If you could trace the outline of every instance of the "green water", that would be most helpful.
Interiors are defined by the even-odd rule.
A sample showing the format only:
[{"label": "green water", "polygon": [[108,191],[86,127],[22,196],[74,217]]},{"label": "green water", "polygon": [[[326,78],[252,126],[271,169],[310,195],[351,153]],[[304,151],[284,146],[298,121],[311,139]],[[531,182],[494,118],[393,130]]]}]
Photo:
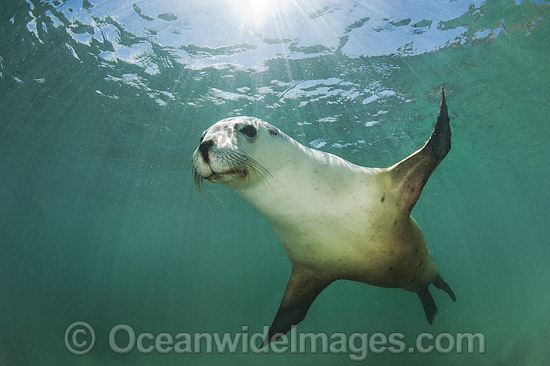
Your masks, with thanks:
[{"label": "green water", "polygon": [[[550,5],[544,1],[286,1],[278,10],[271,6],[266,17],[243,6],[244,1],[74,1],[2,0],[0,8],[0,365],[354,365],[348,354],[283,353],[143,354],[135,350],[122,356],[111,349],[108,334],[116,324],[128,324],[138,333],[240,332],[246,324],[251,335],[272,322],[290,272],[290,263],[266,220],[232,190],[208,183],[202,197],[193,185],[190,158],[204,129],[227,116],[253,115],[274,124],[300,142],[366,166],[389,166],[423,145],[436,121],[439,85],[445,86],[453,133],[453,149],[432,176],[413,212],[438,266],[458,297],[455,304],[441,291],[432,290],[440,312],[432,326],[427,324],[418,298],[411,293],[344,281],[333,284],[320,295],[299,327],[300,332],[404,334],[410,344],[419,333],[484,333],[486,353],[369,354],[363,365],[546,365],[550,359],[549,226],[548,163],[550,75]],[[96,345],[90,353],[79,357],[66,350],[64,331],[75,321],[87,321],[96,331]]]}]

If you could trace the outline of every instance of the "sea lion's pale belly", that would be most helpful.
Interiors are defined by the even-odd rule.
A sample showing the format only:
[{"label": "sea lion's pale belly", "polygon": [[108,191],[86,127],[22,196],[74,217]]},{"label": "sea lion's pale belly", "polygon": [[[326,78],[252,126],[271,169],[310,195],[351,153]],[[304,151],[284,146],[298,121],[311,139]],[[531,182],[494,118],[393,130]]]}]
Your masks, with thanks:
[{"label": "sea lion's pale belly", "polygon": [[295,265],[307,267],[320,271],[329,277],[359,281],[382,287],[397,287],[415,291],[415,283],[425,284],[425,278],[433,278],[437,271],[434,263],[428,252],[424,238],[419,228],[413,220],[409,218],[409,224],[400,224],[401,228],[396,227],[396,231],[390,230],[382,235],[372,227],[360,233],[351,233],[333,222],[325,221],[319,221],[319,225],[307,227],[301,226],[293,227],[273,225],[274,230],[281,242],[291,261]]},{"label": "sea lion's pale belly", "polygon": [[275,232],[293,264],[310,268],[320,271],[329,277],[359,281],[382,287],[396,287],[414,291],[417,284],[422,286],[437,273],[436,266],[429,254],[423,234],[414,220],[397,207],[397,200],[393,199],[389,191],[383,193],[382,189],[374,195],[370,192],[372,199],[339,201],[345,203],[340,206],[314,210],[306,214],[302,212],[295,214],[288,210],[286,215],[279,217],[268,217]]}]

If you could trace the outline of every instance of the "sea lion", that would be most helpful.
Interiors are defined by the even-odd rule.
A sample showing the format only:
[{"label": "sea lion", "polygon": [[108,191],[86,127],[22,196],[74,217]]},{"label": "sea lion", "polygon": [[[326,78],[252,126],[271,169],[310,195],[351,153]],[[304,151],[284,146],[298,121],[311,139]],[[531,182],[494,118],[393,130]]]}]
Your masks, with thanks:
[{"label": "sea lion", "polygon": [[268,123],[254,117],[234,117],[219,121],[206,130],[200,138],[200,143],[192,158],[195,183],[200,186],[203,179],[231,187],[254,206],[268,219],[281,242],[292,264],[292,270],[288,284],[264,345],[276,339],[304,319],[309,307],[321,291],[334,281],[343,279],[357,281],[381,287],[398,288],[417,293],[422,303],[427,320],[431,325],[438,310],[427,286],[431,284],[445,291],[456,302],[456,297],[448,284],[443,280],[427,248],[423,233],[410,214],[428,178],[451,148],[451,132],[444,92],[441,88],[440,110],[432,135],[423,147],[403,160],[388,168],[371,168],[355,165],[337,156],[306,147]]}]

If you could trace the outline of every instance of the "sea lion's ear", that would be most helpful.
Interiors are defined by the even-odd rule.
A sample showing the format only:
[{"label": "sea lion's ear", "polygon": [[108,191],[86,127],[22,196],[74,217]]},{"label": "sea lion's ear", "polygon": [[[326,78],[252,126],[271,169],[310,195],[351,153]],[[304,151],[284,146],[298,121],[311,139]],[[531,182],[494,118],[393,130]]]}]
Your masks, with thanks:
[{"label": "sea lion's ear", "polygon": [[443,88],[441,88],[441,100],[439,113],[435,127],[430,138],[422,148],[405,159],[389,168],[392,184],[395,187],[399,187],[401,200],[404,210],[409,213],[412,209],[417,201],[427,180],[438,165],[448,153],[451,147],[451,133],[447,107]]},{"label": "sea lion's ear", "polygon": [[328,278],[322,277],[309,271],[295,268],[293,268],[289,281],[279,308],[271,326],[267,337],[264,341],[262,347],[276,340],[286,333],[304,319],[309,308],[320,292],[330,284],[333,280]]}]

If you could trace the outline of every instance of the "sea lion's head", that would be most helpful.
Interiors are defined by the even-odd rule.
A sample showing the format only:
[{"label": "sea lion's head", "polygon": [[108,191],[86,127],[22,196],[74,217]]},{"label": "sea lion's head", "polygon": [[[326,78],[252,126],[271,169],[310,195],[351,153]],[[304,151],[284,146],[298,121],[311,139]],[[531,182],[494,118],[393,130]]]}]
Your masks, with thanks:
[{"label": "sea lion's head", "polygon": [[283,135],[280,130],[266,122],[254,117],[233,117],[219,121],[206,130],[200,138],[200,143],[192,156],[195,183],[199,186],[204,179],[214,183],[235,187],[263,180],[271,176],[270,169],[274,158],[278,160],[279,156],[273,156],[275,146]]}]

